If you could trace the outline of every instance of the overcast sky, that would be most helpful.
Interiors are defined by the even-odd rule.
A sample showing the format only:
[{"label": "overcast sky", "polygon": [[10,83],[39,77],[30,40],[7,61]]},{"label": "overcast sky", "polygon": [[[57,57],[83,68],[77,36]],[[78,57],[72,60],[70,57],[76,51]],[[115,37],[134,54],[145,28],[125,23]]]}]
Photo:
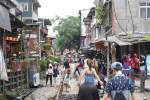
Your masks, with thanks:
[{"label": "overcast sky", "polygon": [[88,9],[94,6],[93,4],[94,0],[39,0],[40,4],[41,4],[41,8],[39,10],[39,17],[42,18],[53,18],[57,15],[61,17],[74,16],[78,16],[78,14],[79,10],[86,9]]}]

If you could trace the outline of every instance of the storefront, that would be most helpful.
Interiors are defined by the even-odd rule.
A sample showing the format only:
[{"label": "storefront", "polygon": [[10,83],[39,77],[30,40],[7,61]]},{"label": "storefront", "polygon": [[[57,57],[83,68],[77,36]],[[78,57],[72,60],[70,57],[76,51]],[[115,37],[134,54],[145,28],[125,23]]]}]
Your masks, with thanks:
[{"label": "storefront", "polygon": [[[6,66],[5,67],[7,77],[8,75],[8,79],[7,81],[3,81],[6,80],[1,78],[0,83],[0,93],[4,93],[2,92],[18,88],[19,87],[23,87],[25,86],[27,82],[26,79],[27,79],[26,75],[26,71],[27,63],[24,59],[22,43],[22,34],[21,30],[23,26],[23,23],[14,16],[13,16],[9,13],[9,9],[5,8],[4,6],[0,5],[0,40],[0,45],[2,49],[2,52],[4,56],[4,62]],[[0,69],[4,69],[4,66],[0,66],[2,68]],[[1,72],[5,72],[2,70],[1,70]],[[17,30],[20,29],[20,31]]]},{"label": "storefront", "polygon": [[42,49],[41,48],[41,29],[40,24],[34,23],[30,24],[28,24],[25,28],[25,34],[26,32],[25,38],[27,46],[26,44],[26,46],[25,53],[26,51],[26,56],[29,62],[28,71],[29,75],[28,76],[29,78],[28,83],[29,81],[29,86],[31,87],[38,86],[40,83],[40,78],[39,74],[40,70],[39,61],[41,58]]}]

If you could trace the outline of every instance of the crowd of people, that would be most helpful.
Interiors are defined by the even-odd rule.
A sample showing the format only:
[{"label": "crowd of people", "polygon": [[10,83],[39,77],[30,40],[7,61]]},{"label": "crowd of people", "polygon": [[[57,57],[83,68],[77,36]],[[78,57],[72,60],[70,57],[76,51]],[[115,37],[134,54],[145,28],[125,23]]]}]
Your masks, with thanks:
[{"label": "crowd of people", "polygon": [[[76,75],[78,75],[77,82],[79,87],[78,100],[100,100],[98,92],[98,89],[104,89],[106,94],[104,95],[103,100],[108,100],[108,98],[111,98],[111,100],[135,100],[134,91],[134,83],[130,76],[132,71],[133,72],[138,74],[140,71],[139,65],[140,66],[144,66],[145,64],[145,58],[142,54],[139,60],[137,54],[133,54],[132,58],[130,54],[126,55],[124,55],[121,62],[115,62],[111,64],[110,69],[110,73],[111,71],[113,78],[106,82],[106,71],[107,71],[104,60],[102,59],[103,60],[92,58],[94,59],[79,57],[81,56],[77,56],[76,66],[73,74]],[[65,87],[66,93],[68,90],[68,88],[71,88],[70,84],[71,74],[70,61],[69,61],[66,59],[64,59],[63,68],[64,69],[62,73],[61,71],[61,75],[63,72],[63,81],[62,79],[63,84]],[[46,72],[46,85],[49,78],[50,78],[50,84],[52,87],[52,76],[54,79],[54,83],[58,82],[57,81],[57,78],[60,73],[60,71],[58,67],[59,64],[57,63],[51,64],[53,63],[49,63],[48,68]]]},{"label": "crowd of people", "polygon": [[[112,100],[135,100],[134,91],[134,84],[132,80],[124,74],[122,70],[123,68],[123,67],[122,63],[118,62],[113,62],[110,68],[112,72],[113,77],[106,83],[105,82],[107,81],[105,81],[101,78],[103,74],[98,74],[101,73],[102,69],[103,69],[102,66],[98,66],[98,64],[96,60],[94,59],[87,59],[87,66],[83,71],[79,78],[78,82],[79,88],[78,100],[100,100],[98,92],[98,88],[105,88],[106,93],[103,98],[103,100],[109,100],[110,97],[111,99]],[[83,81],[84,79],[84,83]],[[102,62],[101,63],[102,65]]]},{"label": "crowd of people", "polygon": [[[134,56],[131,57],[131,54],[125,55],[123,56],[122,60],[123,68],[123,72],[126,76],[130,76],[131,78],[131,75],[138,76],[141,72],[142,70],[139,68],[145,67],[143,68],[147,68],[145,66],[145,56],[143,55],[141,55],[139,59],[136,53],[132,55]],[[142,69],[144,70],[146,69]]]}]

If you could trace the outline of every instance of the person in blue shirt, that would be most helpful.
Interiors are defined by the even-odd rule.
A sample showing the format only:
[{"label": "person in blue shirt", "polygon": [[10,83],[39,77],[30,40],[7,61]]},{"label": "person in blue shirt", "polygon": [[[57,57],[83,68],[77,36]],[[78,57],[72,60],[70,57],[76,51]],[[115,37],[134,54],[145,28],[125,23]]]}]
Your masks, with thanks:
[{"label": "person in blue shirt", "polygon": [[[91,59],[88,59],[87,62],[88,68],[85,68],[83,72],[80,76],[78,80],[79,90],[78,96],[77,100],[100,100],[98,93],[97,86],[96,88],[95,82],[95,78],[98,80],[99,84],[103,85],[103,83],[100,79],[95,70],[93,67],[93,63]],[[84,81],[81,85],[81,82],[84,78]]]},{"label": "person in blue shirt", "polygon": [[114,62],[113,64],[112,62],[111,69],[113,74],[113,78],[109,80],[105,87],[106,93],[103,98],[103,100],[108,100],[108,98],[111,98],[111,100],[135,100],[134,91],[134,84],[131,79],[127,77],[123,74],[122,73],[122,64],[119,62]]}]

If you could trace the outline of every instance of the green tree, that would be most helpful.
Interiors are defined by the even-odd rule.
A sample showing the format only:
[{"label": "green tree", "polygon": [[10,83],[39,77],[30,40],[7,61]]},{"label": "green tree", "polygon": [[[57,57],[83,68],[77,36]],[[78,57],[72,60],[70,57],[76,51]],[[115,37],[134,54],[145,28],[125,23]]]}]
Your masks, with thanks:
[{"label": "green tree", "polygon": [[59,34],[56,39],[56,48],[60,50],[61,51],[63,51],[65,48],[70,49],[74,49],[72,48],[77,49],[79,49],[80,45],[80,18],[78,17],[71,16],[67,18],[62,20],[61,23],[57,24],[59,25],[55,27],[54,30],[57,30]]}]

